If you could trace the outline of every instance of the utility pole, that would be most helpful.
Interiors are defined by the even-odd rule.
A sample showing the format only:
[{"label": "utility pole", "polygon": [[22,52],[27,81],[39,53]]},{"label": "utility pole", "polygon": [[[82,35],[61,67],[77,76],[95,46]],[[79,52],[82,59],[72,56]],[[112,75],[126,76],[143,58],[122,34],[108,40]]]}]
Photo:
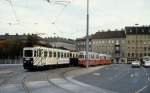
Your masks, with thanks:
[{"label": "utility pole", "polygon": [[140,24],[135,24],[136,28],[136,41],[135,50],[136,60],[138,60],[138,52],[137,49],[138,51],[137,47],[138,45],[137,38],[137,32],[138,28],[136,27]]},{"label": "utility pole", "polygon": [[56,47],[56,33],[52,33],[54,34],[53,42],[54,46],[55,49]]},{"label": "utility pole", "polygon": [[87,0],[87,14],[86,18],[87,16],[86,22],[87,20],[86,24],[87,22],[86,27],[86,68],[90,67],[89,66],[89,59],[88,55],[89,49],[89,0]]}]

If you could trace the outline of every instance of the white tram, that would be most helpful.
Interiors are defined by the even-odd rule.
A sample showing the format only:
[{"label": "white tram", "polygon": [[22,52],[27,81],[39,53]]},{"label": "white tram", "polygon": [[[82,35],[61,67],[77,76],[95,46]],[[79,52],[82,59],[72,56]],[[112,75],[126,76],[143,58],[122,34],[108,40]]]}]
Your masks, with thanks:
[{"label": "white tram", "polygon": [[64,50],[51,48],[41,47],[25,47],[23,50],[23,63],[24,69],[31,69],[41,67],[55,66],[58,65],[66,65],[70,64],[70,59],[71,57],[73,61],[74,58],[77,58],[77,54],[69,52],[68,50]]}]

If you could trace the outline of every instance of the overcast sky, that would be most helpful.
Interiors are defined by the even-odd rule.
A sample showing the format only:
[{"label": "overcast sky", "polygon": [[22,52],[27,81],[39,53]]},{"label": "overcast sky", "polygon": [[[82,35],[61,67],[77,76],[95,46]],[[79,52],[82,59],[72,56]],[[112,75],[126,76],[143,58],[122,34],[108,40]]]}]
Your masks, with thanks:
[{"label": "overcast sky", "polygon": [[[60,1],[64,1],[62,0],[50,0],[50,2],[47,2],[47,0],[0,0],[0,34],[8,33],[13,34],[17,33],[21,34],[26,33],[47,33],[43,36],[47,37],[50,36],[54,37],[54,35],[57,36],[75,39],[81,37],[85,36],[86,32],[86,0],[63,0],[67,2],[66,3],[60,4],[56,4],[56,2]],[[120,29],[125,27],[126,26],[132,26],[137,23],[141,25],[149,25],[150,23],[150,0],[89,0],[90,2],[90,34],[93,34],[99,30],[116,29]],[[68,2],[70,1],[71,3]]]}]

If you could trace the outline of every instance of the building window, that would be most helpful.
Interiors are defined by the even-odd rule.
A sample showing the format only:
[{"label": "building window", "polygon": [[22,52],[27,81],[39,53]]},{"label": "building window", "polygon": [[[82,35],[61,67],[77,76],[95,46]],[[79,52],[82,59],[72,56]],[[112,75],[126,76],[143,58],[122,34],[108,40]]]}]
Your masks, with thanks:
[{"label": "building window", "polygon": [[150,47],[148,49],[150,52]]},{"label": "building window", "polygon": [[108,43],[111,43],[111,40],[109,40]]},{"label": "building window", "polygon": [[128,41],[128,44],[130,44],[130,41]]},{"label": "building window", "polygon": [[140,53],[140,57],[142,57],[142,53]]},{"label": "building window", "polygon": [[122,57],[124,57],[124,53],[122,53]]},{"label": "building window", "polygon": [[134,57],[134,53],[132,53],[132,57]]},{"label": "building window", "polygon": [[134,40],[132,40],[132,43],[134,43]]},{"label": "building window", "polygon": [[128,53],[128,57],[130,57],[130,53]]},{"label": "building window", "polygon": [[114,43],[114,40],[112,40],[112,43]]},{"label": "building window", "polygon": [[136,55],[137,58],[139,56],[137,52]]},{"label": "building window", "polygon": [[123,41],[122,39],[122,43],[125,43],[124,39]]},{"label": "building window", "polygon": [[131,48],[134,50],[134,47]]},{"label": "building window", "polygon": [[147,50],[145,46],[144,49],[145,52]]},{"label": "building window", "polygon": [[105,43],[103,40],[102,43]]},{"label": "building window", "polygon": [[142,40],[140,40],[141,45],[142,44]]}]

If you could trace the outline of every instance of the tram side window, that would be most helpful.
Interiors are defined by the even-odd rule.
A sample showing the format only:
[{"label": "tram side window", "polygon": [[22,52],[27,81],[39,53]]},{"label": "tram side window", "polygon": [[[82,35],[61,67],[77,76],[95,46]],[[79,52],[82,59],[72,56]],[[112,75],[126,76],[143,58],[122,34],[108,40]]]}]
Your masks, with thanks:
[{"label": "tram side window", "polygon": [[84,58],[84,55],[79,55],[79,58]]},{"label": "tram side window", "polygon": [[56,57],[56,52],[54,52],[54,57]]},{"label": "tram side window", "polygon": [[44,57],[47,57],[47,51],[44,51]]},{"label": "tram side window", "polygon": [[72,58],[72,53],[70,53],[70,58]]},{"label": "tram side window", "polygon": [[64,58],[66,58],[66,53],[64,53]]},{"label": "tram side window", "polygon": [[78,55],[76,53],[76,58],[78,58]]},{"label": "tram side window", "polygon": [[96,58],[99,59],[99,55],[96,55]]},{"label": "tram side window", "polygon": [[60,52],[58,52],[58,58],[60,58]]},{"label": "tram side window", "polygon": [[49,51],[49,57],[52,57],[52,53],[53,52]]},{"label": "tram side window", "polygon": [[68,53],[67,53],[67,54],[68,59],[70,54]]},{"label": "tram side window", "polygon": [[25,57],[32,57],[33,53],[32,50],[26,50],[24,51],[25,55],[24,53]]},{"label": "tram side window", "polygon": [[61,58],[63,58],[63,53],[61,53]]}]

